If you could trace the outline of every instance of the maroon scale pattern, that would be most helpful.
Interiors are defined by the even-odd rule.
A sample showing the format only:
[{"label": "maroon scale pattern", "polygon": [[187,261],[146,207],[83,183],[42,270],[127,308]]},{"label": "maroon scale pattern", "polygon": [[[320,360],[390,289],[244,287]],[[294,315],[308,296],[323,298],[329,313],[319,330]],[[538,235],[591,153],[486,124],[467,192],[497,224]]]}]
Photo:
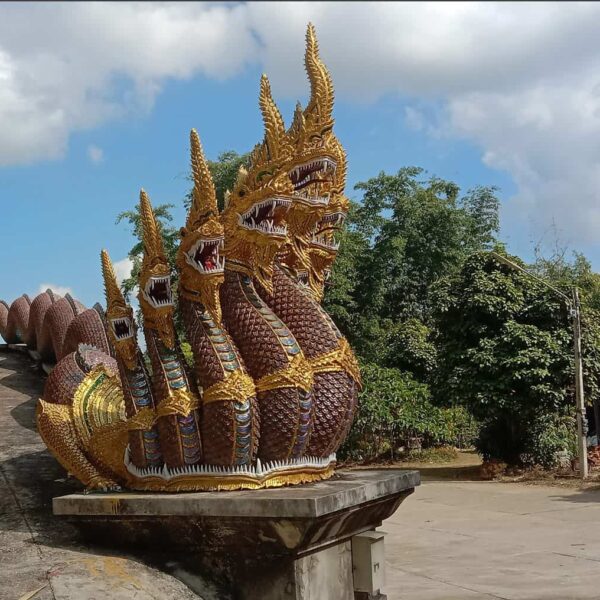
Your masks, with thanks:
[{"label": "maroon scale pattern", "polygon": [[48,290],[37,296],[32,302],[30,308],[29,319],[27,333],[27,345],[32,350],[37,349],[38,344],[38,340],[41,335],[41,331],[46,312],[54,302],[61,298],[52,292]]},{"label": "maroon scale pattern", "polygon": [[[265,301],[293,333],[307,358],[315,358],[336,349],[339,344],[339,334],[329,323],[318,304],[300,289],[299,286],[276,265],[273,276],[273,295],[260,288],[261,296]],[[357,393],[355,382],[345,371],[335,371],[315,374],[313,397],[315,419],[308,450],[309,455],[326,456],[335,451],[341,444],[352,422],[356,405]]]},{"label": "maroon scale pattern", "polygon": [[76,350],[80,344],[85,344],[94,347],[108,355],[111,355],[110,345],[104,323],[100,315],[95,308],[85,310],[74,318],[69,325],[66,332],[61,354],[63,357]]},{"label": "maroon scale pattern", "polygon": [[[224,323],[243,358],[249,373],[256,381],[265,376],[285,368],[288,364],[288,357],[268,322],[260,312],[250,303],[243,290],[240,278],[245,276],[233,271],[226,270],[224,283],[221,288],[221,299]],[[300,412],[301,392],[295,388],[280,388],[258,393],[258,399],[261,429],[258,455],[261,460],[283,460],[289,457],[295,445],[296,435],[300,425]]]},{"label": "maroon scale pattern", "polygon": [[7,343],[11,344],[24,343],[27,335],[27,330],[29,318],[30,306],[31,302],[28,296],[25,294],[15,300],[11,305],[8,313],[6,329],[3,335]]},{"label": "maroon scale pattern", "polygon": [[71,321],[75,318],[76,314],[85,310],[85,306],[76,300],[69,300],[66,296],[53,304],[46,312],[38,345],[38,351],[45,362],[59,361],[62,357],[62,349],[66,333]]},{"label": "maroon scale pattern", "polygon": [[6,340],[5,336],[8,320],[9,307],[4,300],[0,300],[0,335]]},{"label": "maroon scale pattern", "polygon": [[[233,402],[226,400],[201,405],[201,432],[205,464],[230,466],[235,464],[236,435],[235,437],[236,415]],[[201,318],[205,314],[203,305],[180,296],[179,303],[180,313],[184,323],[187,339],[190,344],[194,357],[194,372],[199,384],[204,390],[224,380],[225,371]],[[259,418],[256,397],[248,398],[252,415],[252,447],[249,455],[254,458],[257,450],[259,435]],[[243,361],[228,332],[221,328],[221,332],[233,352],[241,368],[245,370]]]},{"label": "maroon scale pattern", "polygon": [[44,388],[43,399],[47,402],[59,404],[70,404],[78,387],[83,381],[87,373],[100,364],[104,365],[110,373],[114,374],[118,373],[116,361],[111,357],[102,352],[92,349],[82,349],[78,351],[69,353],[53,369],[47,379]]}]

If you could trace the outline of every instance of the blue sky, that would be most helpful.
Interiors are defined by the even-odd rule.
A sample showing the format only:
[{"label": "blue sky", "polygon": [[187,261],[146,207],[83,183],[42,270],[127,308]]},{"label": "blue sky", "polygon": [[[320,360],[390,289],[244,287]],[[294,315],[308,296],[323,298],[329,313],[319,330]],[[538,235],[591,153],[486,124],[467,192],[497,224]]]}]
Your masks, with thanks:
[{"label": "blue sky", "polygon": [[[476,184],[499,186],[502,203],[502,236],[513,252],[531,259],[532,245],[555,223],[562,241],[587,254],[597,268],[600,262],[595,225],[600,223],[598,195],[599,172],[600,82],[594,70],[600,54],[586,39],[600,33],[589,25],[589,8],[579,6],[564,14],[556,6],[480,5],[375,5],[339,3],[280,5],[279,14],[262,5],[77,5],[69,12],[59,5],[0,5],[0,110],[0,199],[3,258],[0,264],[0,297],[10,302],[21,293],[36,294],[43,285],[69,289],[88,306],[103,298],[98,255],[105,246],[115,262],[124,260],[133,240],[125,224],[115,225],[116,214],[133,206],[143,186],[155,203],[172,202],[177,223],[183,223],[182,199],[188,187],[188,130],[196,127],[210,159],[225,150],[247,151],[263,136],[257,102],[259,75],[267,71],[283,114],[289,122],[296,99],[305,100],[308,87],[301,67],[304,27],[310,18],[316,23],[324,60],[330,67],[338,94],[335,107],[336,131],[349,154],[349,196],[359,198],[350,188],[358,181],[408,165],[421,166],[433,174],[456,181],[465,190]],[[578,67],[564,70],[552,56],[543,61],[543,53],[558,45]],[[580,25],[579,39],[572,49],[567,42]],[[547,22],[532,36],[543,14]],[[143,48],[123,34],[127,29]],[[417,33],[432,36],[425,45]]]}]

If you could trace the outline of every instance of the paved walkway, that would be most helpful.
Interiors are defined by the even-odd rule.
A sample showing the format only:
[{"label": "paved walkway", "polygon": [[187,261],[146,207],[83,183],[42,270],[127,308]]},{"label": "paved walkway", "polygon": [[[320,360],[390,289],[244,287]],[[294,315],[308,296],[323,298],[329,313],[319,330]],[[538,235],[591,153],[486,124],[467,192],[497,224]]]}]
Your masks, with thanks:
[{"label": "paved walkway", "polygon": [[548,486],[485,482],[426,481],[383,526],[386,532],[387,592],[390,600],[488,600],[497,598],[515,600],[575,600],[600,598],[600,490],[575,491]]},{"label": "paved walkway", "polygon": [[42,391],[43,378],[34,372],[28,357],[19,354],[0,351],[0,600],[172,600],[198,600],[198,596],[177,579],[154,568],[139,559],[90,547],[81,542],[74,528],[53,516],[51,510],[51,498],[81,489],[75,481],[66,479],[64,471],[47,451],[36,431],[34,418],[35,404]]},{"label": "paved walkway", "polygon": [[[395,515],[385,523],[388,584],[385,590],[390,600],[478,600],[499,598],[514,600],[567,600],[600,599],[600,491],[577,491],[519,484],[445,481],[432,481],[425,478],[424,484],[408,498]],[[34,428],[34,405],[42,390],[42,380],[25,356],[0,351],[0,600],[60,600],[199,599],[178,578],[152,567],[151,559],[103,551],[83,544],[72,527],[51,515],[51,497],[78,489],[78,483],[66,479],[64,472],[46,450]],[[166,562],[162,567],[201,590],[203,583]]]}]

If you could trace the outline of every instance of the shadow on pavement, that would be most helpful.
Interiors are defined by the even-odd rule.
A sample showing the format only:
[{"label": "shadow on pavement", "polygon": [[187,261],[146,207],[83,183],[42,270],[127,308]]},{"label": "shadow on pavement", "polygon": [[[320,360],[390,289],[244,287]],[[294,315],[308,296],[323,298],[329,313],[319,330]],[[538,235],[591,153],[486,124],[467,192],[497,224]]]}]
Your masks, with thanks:
[{"label": "shadow on pavement", "polygon": [[10,412],[11,417],[22,427],[35,432],[37,431],[35,421],[35,413],[37,402],[37,397],[30,397],[30,399],[13,408]]}]

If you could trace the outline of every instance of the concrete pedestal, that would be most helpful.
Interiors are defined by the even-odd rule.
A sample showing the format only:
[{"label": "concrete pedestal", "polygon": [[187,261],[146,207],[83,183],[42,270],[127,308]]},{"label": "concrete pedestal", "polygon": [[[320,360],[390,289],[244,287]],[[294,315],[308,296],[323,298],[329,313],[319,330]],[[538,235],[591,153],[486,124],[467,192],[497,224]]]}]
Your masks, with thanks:
[{"label": "concrete pedestal", "polygon": [[[210,581],[218,591],[213,597],[221,599],[232,598],[246,600],[354,600],[351,542],[352,536],[373,529],[392,514],[420,482],[418,472],[394,470],[342,471],[329,481],[294,487],[251,491],[172,494],[132,493],[77,494],[54,498],[53,512],[73,521],[89,538],[119,547],[154,548]],[[203,598],[210,600],[204,588]]]}]

